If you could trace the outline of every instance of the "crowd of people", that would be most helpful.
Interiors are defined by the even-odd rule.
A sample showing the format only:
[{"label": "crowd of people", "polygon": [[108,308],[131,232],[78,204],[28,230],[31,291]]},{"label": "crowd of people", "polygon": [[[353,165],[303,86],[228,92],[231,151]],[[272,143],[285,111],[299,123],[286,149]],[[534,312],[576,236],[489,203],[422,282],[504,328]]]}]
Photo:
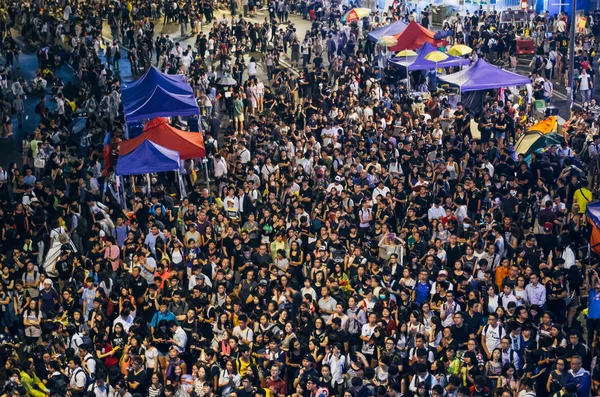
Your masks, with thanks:
[{"label": "crowd of people", "polygon": [[[43,11],[35,3],[9,3],[0,22],[3,37],[3,136],[11,136],[13,115],[20,128],[24,112],[20,95],[39,93],[41,98],[29,116],[40,120],[35,131],[22,131],[22,161],[0,170],[1,264],[0,285],[0,351],[2,396],[137,397],[329,397],[467,397],[598,396],[600,381],[600,280],[594,247],[588,247],[590,224],[584,212],[594,196],[599,157],[598,106],[593,98],[596,16],[589,16],[590,29],[578,35],[576,86],[583,100],[562,128],[565,142],[528,158],[514,152],[513,144],[539,117],[531,106],[548,81],[561,82],[569,22],[566,16],[533,15],[527,30],[542,32],[537,54],[532,61],[532,83],[518,97],[488,92],[480,112],[473,113],[445,91],[409,92],[404,80],[382,61],[382,49],[365,38],[368,31],[398,18],[430,24],[428,9],[418,15],[402,3],[353,23],[340,22],[346,10],[334,2],[269,0],[264,23],[253,23],[243,17],[257,13],[264,4],[247,0],[219,5],[206,0],[186,3],[46,2]],[[166,73],[186,75],[201,107],[211,189],[204,188],[202,162],[186,161],[181,170],[190,192],[179,198],[174,174],[155,175],[148,190],[144,178],[126,178],[123,199],[113,171],[125,130],[120,97],[121,56],[128,57],[134,77],[153,65]],[[444,21],[450,43],[465,43],[475,49],[472,59],[515,57],[514,30],[481,10]],[[39,68],[32,83],[17,76],[19,47],[8,33],[17,28],[37,54]],[[180,25],[182,35],[196,36],[194,45],[185,46],[153,29],[157,22]],[[73,69],[77,82],[64,84],[55,74],[66,62]],[[293,12],[313,21],[305,35],[291,21]],[[81,112],[87,114],[83,138],[69,128]],[[114,42],[102,39],[102,19],[107,19]],[[424,75],[413,74],[410,87],[420,86]],[[234,78],[233,86],[219,85],[220,77]],[[226,19],[218,6],[229,7],[234,17]],[[480,137],[472,136],[471,119],[479,126]],[[172,124],[186,129],[186,121],[173,117]],[[296,68],[282,67],[282,59]]]}]

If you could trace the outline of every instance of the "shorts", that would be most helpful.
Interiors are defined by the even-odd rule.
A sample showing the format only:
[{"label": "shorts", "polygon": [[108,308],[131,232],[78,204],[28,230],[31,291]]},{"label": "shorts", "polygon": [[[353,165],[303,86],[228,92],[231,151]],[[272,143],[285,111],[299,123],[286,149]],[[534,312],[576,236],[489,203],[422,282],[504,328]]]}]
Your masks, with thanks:
[{"label": "shorts", "polygon": [[234,117],[234,121],[239,122],[243,122],[244,120],[244,115],[242,114],[240,115],[235,115]]}]

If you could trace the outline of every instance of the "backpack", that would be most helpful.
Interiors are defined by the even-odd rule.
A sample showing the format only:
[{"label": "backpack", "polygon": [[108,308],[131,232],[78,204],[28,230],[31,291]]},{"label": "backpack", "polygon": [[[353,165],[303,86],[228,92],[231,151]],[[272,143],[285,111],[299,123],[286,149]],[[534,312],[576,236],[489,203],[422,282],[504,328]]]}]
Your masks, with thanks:
[{"label": "backpack", "polygon": [[[499,326],[499,337],[500,341],[505,335],[506,337],[506,332],[503,327]],[[487,335],[487,330],[489,329],[489,324],[483,327],[483,333],[486,333]],[[511,362],[513,361],[511,357]],[[504,335],[503,333],[504,331]]]},{"label": "backpack", "polygon": [[542,67],[543,61],[542,57],[540,56],[536,56],[535,64],[535,68],[538,69],[540,69]]},{"label": "backpack", "polygon": [[67,388],[69,383],[69,379],[64,374],[60,374],[57,376],[53,376],[49,378],[47,386],[48,388],[53,394],[66,395]]},{"label": "backpack", "polygon": [[[104,362],[100,359],[94,356],[90,357],[86,360],[86,363],[92,360],[95,362],[95,374],[101,373],[105,374],[109,373],[108,372],[107,368]],[[88,375],[94,382],[96,377],[97,376],[91,376],[93,375],[89,374]]]},{"label": "backpack", "polygon": [[87,233],[88,229],[87,219],[86,219],[80,215],[76,215],[78,223],[77,226],[77,230],[76,230],[78,235],[81,236],[85,235]]},{"label": "backpack", "polygon": [[83,394],[94,381],[94,380],[89,373],[85,370],[80,367],[73,373],[73,377],[76,381],[76,376],[81,372],[85,375],[86,379],[85,385],[81,394]]}]

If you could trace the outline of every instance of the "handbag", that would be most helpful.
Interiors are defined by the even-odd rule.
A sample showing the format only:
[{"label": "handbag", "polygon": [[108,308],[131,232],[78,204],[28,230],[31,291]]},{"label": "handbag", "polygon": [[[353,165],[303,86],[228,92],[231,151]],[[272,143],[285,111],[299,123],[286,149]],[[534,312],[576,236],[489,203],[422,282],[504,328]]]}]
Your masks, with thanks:
[{"label": "handbag", "polygon": [[36,157],[34,160],[34,166],[35,168],[39,168],[41,169],[45,168],[46,164],[46,160],[42,158]]}]

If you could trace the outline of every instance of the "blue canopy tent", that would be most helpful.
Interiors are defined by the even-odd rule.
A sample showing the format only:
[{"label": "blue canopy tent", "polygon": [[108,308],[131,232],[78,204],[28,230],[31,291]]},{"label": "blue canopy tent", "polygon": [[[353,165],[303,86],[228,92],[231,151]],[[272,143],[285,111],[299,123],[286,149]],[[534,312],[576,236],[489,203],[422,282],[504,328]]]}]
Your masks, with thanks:
[{"label": "blue canopy tent", "polygon": [[139,175],[152,173],[179,170],[180,156],[178,152],[164,147],[148,140],[146,140],[133,150],[125,155],[119,157],[116,168],[116,175]]},{"label": "blue canopy tent", "polygon": [[531,83],[530,78],[511,72],[507,71],[490,64],[480,58],[471,67],[450,75],[438,76],[441,82],[460,87],[461,97],[464,106],[472,112],[477,113],[482,107],[485,97],[485,92],[489,90],[517,86],[523,86]]},{"label": "blue canopy tent", "polygon": [[444,60],[436,62],[428,60],[425,57],[430,53],[438,50],[435,46],[428,42],[425,42],[422,47],[417,50],[417,55],[410,57],[403,57],[393,58],[389,61],[393,67],[403,67],[408,69],[408,71],[413,71],[433,69],[460,66],[468,66],[470,62],[468,59],[448,55],[448,58]]},{"label": "blue canopy tent", "polygon": [[192,116],[201,114],[196,100],[194,96],[189,94],[181,95],[175,94],[157,85],[154,89],[138,100],[128,104],[124,104],[124,110],[125,118],[128,122],[149,119],[157,117]]},{"label": "blue canopy tent", "polygon": [[397,21],[390,24],[374,30],[369,33],[368,36],[369,40],[376,42],[383,36],[393,36],[398,34],[405,30],[408,24],[400,20]]},{"label": "blue canopy tent", "polygon": [[188,94],[193,95],[193,91],[190,85],[185,81],[185,77],[182,75],[171,75],[163,73],[154,67],[151,67],[137,80],[131,83],[124,83],[122,90],[122,101],[126,104],[144,97],[157,86],[161,86],[171,93],[181,95]]},{"label": "blue canopy tent", "polygon": [[467,92],[492,89],[515,86],[521,86],[532,83],[529,78],[515,73],[504,70],[488,63],[481,58],[469,68],[452,74],[438,77],[441,81],[459,87],[462,93]]}]

